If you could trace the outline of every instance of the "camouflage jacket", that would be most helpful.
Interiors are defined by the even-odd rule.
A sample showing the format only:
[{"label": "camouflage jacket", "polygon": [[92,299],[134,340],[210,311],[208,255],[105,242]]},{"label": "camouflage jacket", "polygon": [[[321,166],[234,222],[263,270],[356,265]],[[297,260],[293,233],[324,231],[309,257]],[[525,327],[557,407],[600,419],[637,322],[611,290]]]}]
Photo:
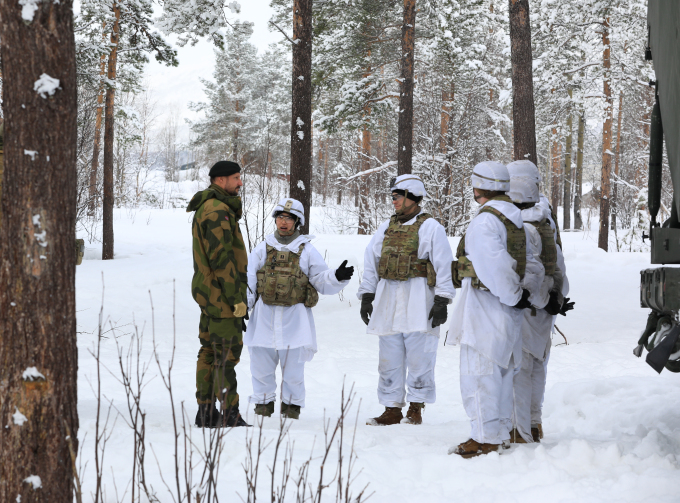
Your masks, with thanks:
[{"label": "camouflage jacket", "polygon": [[204,314],[216,318],[233,318],[233,305],[247,301],[247,254],[238,223],[242,213],[242,205],[241,198],[237,196],[230,196],[221,188],[213,184],[209,188],[194,195],[187,208],[187,212],[195,211],[192,227],[194,273],[192,283],[192,295]]}]

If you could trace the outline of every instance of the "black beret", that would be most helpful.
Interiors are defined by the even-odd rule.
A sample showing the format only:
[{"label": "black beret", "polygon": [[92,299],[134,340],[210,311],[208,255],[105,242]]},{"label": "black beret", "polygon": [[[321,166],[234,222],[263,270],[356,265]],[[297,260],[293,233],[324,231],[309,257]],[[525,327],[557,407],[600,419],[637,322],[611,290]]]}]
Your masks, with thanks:
[{"label": "black beret", "polygon": [[219,161],[213,165],[210,170],[209,175],[211,177],[229,176],[240,172],[241,170],[240,166],[236,162],[230,161]]}]

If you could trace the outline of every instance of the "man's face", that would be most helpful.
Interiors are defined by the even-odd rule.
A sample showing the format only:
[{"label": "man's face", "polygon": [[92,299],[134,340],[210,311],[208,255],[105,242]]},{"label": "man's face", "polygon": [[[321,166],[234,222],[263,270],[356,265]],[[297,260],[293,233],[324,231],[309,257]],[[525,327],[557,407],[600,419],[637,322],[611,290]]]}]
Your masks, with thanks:
[{"label": "man's face", "polygon": [[241,173],[236,173],[229,176],[216,177],[215,183],[227,192],[230,196],[238,196],[240,188],[243,184],[241,177]]},{"label": "man's face", "polygon": [[393,192],[392,195],[392,203],[394,207],[395,211],[399,211],[403,209],[407,209],[411,207],[416,203],[410,199],[407,198],[397,193]]},{"label": "man's face", "polygon": [[295,224],[295,218],[290,214],[286,212],[283,212],[277,216],[275,220],[277,228],[279,234],[283,236],[292,234],[294,232]]}]

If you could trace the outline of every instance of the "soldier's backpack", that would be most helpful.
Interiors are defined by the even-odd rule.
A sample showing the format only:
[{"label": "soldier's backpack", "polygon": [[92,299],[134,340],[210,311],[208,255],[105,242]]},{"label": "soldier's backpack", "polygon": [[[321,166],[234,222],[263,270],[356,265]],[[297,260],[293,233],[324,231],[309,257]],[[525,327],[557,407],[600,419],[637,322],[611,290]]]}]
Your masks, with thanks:
[{"label": "soldier's backpack", "polygon": [[292,306],[301,302],[307,307],[313,307],[317,305],[319,298],[318,291],[310,284],[308,276],[300,269],[300,258],[306,243],[302,243],[297,253],[290,251],[280,251],[267,244],[267,258],[265,264],[256,272],[257,282],[257,293],[262,299],[265,304],[279,306]]},{"label": "soldier's backpack", "polygon": [[419,237],[419,230],[423,223],[432,216],[426,213],[422,213],[416,217],[416,222],[411,225],[403,225],[397,221],[396,215],[391,217],[389,225],[385,233],[378,269],[379,278],[402,281],[417,277],[426,277],[428,286],[432,287],[436,286],[436,275],[433,265],[428,259],[418,259]]},{"label": "soldier's backpack", "polygon": [[[522,281],[524,277],[526,269],[526,236],[523,228],[519,228],[508,218],[495,208],[488,206],[484,206],[478,213],[490,213],[497,217],[503,223],[506,228],[507,234],[507,249],[512,258],[517,262],[516,271]],[[463,279],[466,277],[471,277],[471,287],[488,291],[488,289],[477,276],[472,263],[465,255],[465,236],[464,234],[458,245],[456,253],[457,261],[452,262],[452,280],[455,288],[461,288]],[[497,196],[494,200],[502,200],[507,202],[511,202],[507,196]]]}]

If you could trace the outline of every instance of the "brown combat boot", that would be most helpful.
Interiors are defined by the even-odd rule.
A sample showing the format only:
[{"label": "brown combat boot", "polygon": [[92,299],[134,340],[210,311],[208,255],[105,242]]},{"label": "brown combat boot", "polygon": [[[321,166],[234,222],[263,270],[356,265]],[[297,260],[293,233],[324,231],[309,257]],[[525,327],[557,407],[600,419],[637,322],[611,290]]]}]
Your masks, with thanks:
[{"label": "brown combat boot", "polygon": [[491,452],[498,452],[500,445],[496,444],[480,443],[472,439],[460,444],[456,447],[449,450],[449,454],[457,454],[464,458],[469,458],[487,454]]},{"label": "brown combat boot", "polygon": [[386,407],[382,415],[378,417],[367,420],[367,425],[390,425],[399,424],[403,418],[403,415],[401,411],[401,407]]},{"label": "brown combat boot", "polygon": [[510,442],[513,443],[521,443],[523,444],[528,442],[521,436],[521,435],[517,429],[518,428],[513,428],[510,432]]},{"label": "brown combat boot", "polygon": [[422,424],[422,411],[425,407],[425,403],[415,403],[411,402],[405,418],[401,420],[401,423],[418,425]]},{"label": "brown combat boot", "polygon": [[542,426],[539,422],[536,426],[531,428],[531,431],[534,442],[540,443],[540,441],[543,437],[543,433]]}]

